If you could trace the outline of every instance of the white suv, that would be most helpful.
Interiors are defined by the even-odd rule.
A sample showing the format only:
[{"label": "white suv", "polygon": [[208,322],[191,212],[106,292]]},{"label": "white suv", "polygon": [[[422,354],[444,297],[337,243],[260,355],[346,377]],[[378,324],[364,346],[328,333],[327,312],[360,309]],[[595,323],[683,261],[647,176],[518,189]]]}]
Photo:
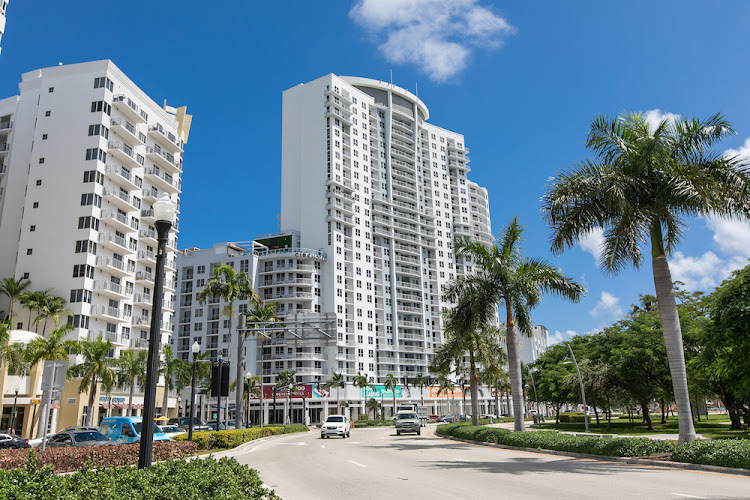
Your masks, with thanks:
[{"label": "white suv", "polygon": [[331,435],[340,436],[344,438],[350,437],[350,421],[345,415],[329,415],[321,427],[321,438],[327,438]]}]

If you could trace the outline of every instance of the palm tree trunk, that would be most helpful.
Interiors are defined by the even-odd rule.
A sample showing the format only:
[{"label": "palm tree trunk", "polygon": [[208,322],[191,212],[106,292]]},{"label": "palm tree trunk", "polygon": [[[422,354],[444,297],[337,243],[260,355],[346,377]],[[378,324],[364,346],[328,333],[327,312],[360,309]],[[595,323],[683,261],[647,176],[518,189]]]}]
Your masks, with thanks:
[{"label": "palm tree trunk", "polygon": [[681,330],[669,266],[665,255],[662,253],[652,258],[653,271],[658,307],[672,380],[675,399],[678,410],[679,444],[693,441],[698,438],[694,428],[691,411]]},{"label": "palm tree trunk", "polygon": [[499,398],[498,394],[499,390],[498,388],[495,388],[495,413],[499,419],[501,413],[499,405]]},{"label": "palm tree trunk", "polygon": [[263,425],[263,383],[262,366],[261,369],[260,391],[259,401],[260,403],[260,409],[259,418],[260,426],[262,429]]},{"label": "palm tree trunk", "polygon": [[471,400],[472,422],[472,426],[478,426],[479,415],[478,404],[478,375],[476,369],[476,365],[473,350],[470,350],[470,388]]},{"label": "palm tree trunk", "polygon": [[[242,387],[238,384],[235,396],[235,429],[242,429],[243,427],[242,423],[243,405]],[[237,353],[236,357],[237,361],[236,370],[236,381],[244,380],[244,376],[242,363],[243,347],[243,337],[238,329],[236,332],[237,338]],[[231,339],[232,325],[233,302],[230,302],[229,327],[230,337]]]},{"label": "palm tree trunk", "polygon": [[129,401],[127,410],[127,414],[128,416],[132,416],[133,405],[133,401],[135,384],[135,379],[134,377],[131,381],[129,392]]},{"label": "palm tree trunk", "polygon": [[163,397],[162,410],[162,416],[167,416],[168,408],[169,387],[169,383],[166,375],[165,373],[164,393]]},{"label": "palm tree trunk", "polygon": [[512,305],[506,300],[506,334],[507,354],[509,369],[513,403],[514,431],[521,432],[525,430],[524,417],[524,407],[522,381],[518,341],[514,326],[512,314]]},{"label": "palm tree trunk", "polygon": [[92,426],[93,418],[93,411],[94,407],[95,397],[97,386],[97,378],[95,374],[93,374],[89,390],[88,407],[86,419],[86,426]]}]

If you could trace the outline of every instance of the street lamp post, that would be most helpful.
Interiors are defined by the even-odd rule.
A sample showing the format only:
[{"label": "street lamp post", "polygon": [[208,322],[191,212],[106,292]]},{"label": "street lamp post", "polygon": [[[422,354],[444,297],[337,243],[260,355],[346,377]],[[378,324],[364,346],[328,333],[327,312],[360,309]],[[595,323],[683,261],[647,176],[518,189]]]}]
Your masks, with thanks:
[{"label": "street lamp post", "polygon": [[577,373],[579,380],[583,403],[584,409],[585,432],[590,432],[589,428],[589,424],[586,399],[584,387],[581,375],[577,361],[574,353],[570,344],[567,344],[569,350],[573,360]]},{"label": "street lamp post", "polygon": [[151,323],[150,328],[146,378],[144,392],[144,405],[138,467],[140,469],[151,467],[153,451],[153,439],[156,391],[158,372],[159,348],[161,333],[162,307],[166,243],[176,215],[176,204],[164,193],[152,206],[154,214],[158,245],[156,259],[156,274],[154,280],[154,288]]},{"label": "street lamp post", "polygon": [[[245,427],[248,428],[250,427],[249,420],[250,422],[250,412],[249,408],[250,404],[250,393],[249,386],[248,387],[247,396],[247,401],[245,411],[246,418],[245,419]],[[248,371],[245,375],[245,380],[249,380],[252,376],[252,374]],[[244,386],[244,380],[243,382],[243,388]],[[249,385],[249,381],[248,384]]]},{"label": "street lamp post", "polygon": [[16,418],[17,400],[19,391],[19,387],[15,387],[15,392],[14,401],[11,414],[9,421],[9,425],[8,432],[10,434],[15,434],[15,422]]},{"label": "street lamp post", "polygon": [[535,383],[533,376],[533,370],[529,368],[529,372],[535,397],[537,412],[537,417],[539,425],[540,429],[541,427],[541,414],[539,402]]},{"label": "street lamp post", "polygon": [[197,355],[200,350],[200,344],[195,340],[191,347],[193,361],[191,387],[190,413],[189,418],[189,423],[188,440],[192,442],[195,414],[195,388],[196,384],[197,362]]}]

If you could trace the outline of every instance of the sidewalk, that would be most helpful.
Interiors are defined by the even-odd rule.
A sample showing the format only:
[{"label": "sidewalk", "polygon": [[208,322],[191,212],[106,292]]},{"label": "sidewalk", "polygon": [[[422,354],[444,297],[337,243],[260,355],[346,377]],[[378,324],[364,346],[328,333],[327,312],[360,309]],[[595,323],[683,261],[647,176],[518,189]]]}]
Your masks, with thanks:
[{"label": "sidewalk", "polygon": [[[676,433],[654,434],[627,435],[625,434],[609,434],[589,433],[573,431],[557,431],[557,432],[581,436],[610,437],[625,437],[629,438],[644,437],[654,440],[660,441],[667,440],[672,440],[677,441],[680,436]],[[513,422],[503,422],[505,423],[489,424],[490,427],[495,427],[513,430],[514,426]],[[546,430],[550,431],[554,429],[538,429],[531,424],[531,422],[525,422],[526,426],[526,430]],[[699,434],[698,439],[707,439]]]}]

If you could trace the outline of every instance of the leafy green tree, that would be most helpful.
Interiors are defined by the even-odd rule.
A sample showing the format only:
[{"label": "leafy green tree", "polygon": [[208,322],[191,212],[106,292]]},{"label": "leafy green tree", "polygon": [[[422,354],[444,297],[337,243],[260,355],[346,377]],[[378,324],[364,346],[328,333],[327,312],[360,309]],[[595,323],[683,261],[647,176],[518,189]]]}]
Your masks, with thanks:
[{"label": "leafy green tree", "polygon": [[438,397],[442,394],[446,394],[450,393],[453,403],[455,403],[455,382],[448,378],[447,373],[439,373],[437,379],[438,389],[436,393]]},{"label": "leafy green tree", "polygon": [[371,386],[368,378],[366,374],[362,374],[359,370],[352,380],[352,383],[354,386],[359,388],[363,398],[364,398],[364,389]]},{"label": "leafy green tree", "polygon": [[[32,313],[36,312],[38,314],[50,296],[50,289],[43,291],[27,291],[21,294],[19,301],[29,312],[28,328],[30,329],[32,325]],[[35,330],[38,334],[38,322],[34,321],[33,325],[35,326]]]},{"label": "leafy green tree", "polygon": [[553,181],[543,200],[545,215],[552,229],[552,250],[558,254],[598,228],[604,229],[604,245],[601,266],[610,273],[618,273],[628,266],[640,267],[643,259],[641,247],[649,244],[659,313],[666,346],[678,410],[680,444],[697,438],[692,419],[680,324],[667,257],[679,243],[685,223],[683,218],[696,215],[741,217],[750,218],[750,175],[747,164],[738,156],[730,157],[712,150],[712,146],[735,132],[722,115],[716,114],[704,120],[695,119],[663,120],[653,128],[641,113],[627,113],[618,118],[598,117],[592,122],[586,145],[595,153],[595,159],[583,162]]},{"label": "leafy green tree", "polygon": [[495,404],[495,411],[498,417],[502,414],[500,402],[503,392],[510,390],[510,380],[508,372],[502,368],[506,360],[503,355],[503,358],[496,361],[488,366],[484,366],[481,372],[481,383],[488,386],[494,394]]},{"label": "leafy green tree", "polygon": [[392,400],[393,404],[392,409],[392,416],[395,416],[396,410],[396,390],[399,385],[397,378],[390,373],[388,373],[384,381],[384,390],[388,390],[392,391]]},{"label": "leafy green tree", "polygon": [[336,389],[337,407],[337,412],[339,412],[340,410],[339,388],[345,388],[346,382],[344,376],[340,373],[334,373],[330,380],[323,383],[323,387],[327,389],[334,388]]},{"label": "leafy green tree", "polygon": [[192,368],[190,364],[174,356],[171,345],[164,345],[162,349],[162,356],[159,362],[159,373],[164,377],[164,390],[161,415],[166,417],[168,413],[168,407],[169,389],[173,387],[179,390],[187,385],[192,377]]},{"label": "leafy green tree", "polygon": [[93,420],[93,414],[97,384],[101,383],[103,387],[110,385],[115,378],[116,360],[110,357],[113,346],[112,341],[104,340],[100,334],[97,339],[93,340],[86,339],[78,341],[71,349],[73,353],[82,356],[82,362],[68,369],[68,378],[81,378],[79,394],[89,391],[87,414],[85,424],[91,427]]},{"label": "leafy green tree", "polygon": [[291,423],[291,400],[293,391],[293,387],[296,383],[296,372],[294,371],[284,370],[277,374],[277,381],[276,388],[288,387],[292,387],[292,389],[288,393],[285,401],[287,418],[290,425]]},{"label": "leafy green tree", "polygon": [[132,350],[122,350],[117,361],[118,370],[117,375],[118,387],[129,388],[129,397],[127,411],[127,415],[132,415],[133,411],[132,406],[136,383],[139,382],[142,389],[146,374],[147,362],[147,351],[143,350],[134,351]]},{"label": "leafy green tree", "polygon": [[[226,304],[221,313],[228,318],[228,329],[231,336],[232,330],[232,319],[235,315],[235,302],[249,299],[252,304],[259,304],[261,299],[252,288],[252,279],[243,271],[237,272],[230,265],[224,264],[214,268],[213,272],[207,280],[204,288],[197,294],[197,301],[203,305],[208,297],[220,298],[224,300]],[[243,366],[242,359],[244,336],[237,333],[237,347],[238,358],[236,365],[236,379],[243,379]],[[237,429],[242,428],[242,412],[243,400],[241,391],[236,391],[236,397],[235,406],[236,410],[235,419],[235,425]]]},{"label": "leafy green tree", "polygon": [[[262,396],[261,376],[257,375],[243,378],[243,399],[248,400],[250,395],[253,395],[257,397]],[[232,391],[236,389],[237,383],[237,379],[235,379],[230,382],[229,390]],[[249,408],[246,407],[245,414],[246,421],[249,421]],[[262,411],[262,404],[261,406],[261,413]]]},{"label": "leafy green tree", "polygon": [[13,324],[13,307],[16,301],[18,301],[22,294],[25,288],[29,286],[31,282],[27,280],[21,279],[16,280],[15,278],[9,277],[0,280],[0,292],[8,297],[10,305],[8,315],[5,319],[12,330]]},{"label": "leafy green tree", "polygon": [[487,328],[495,323],[498,306],[502,305],[506,313],[506,344],[514,407],[514,427],[517,432],[524,430],[521,365],[517,331],[530,337],[533,328],[530,312],[540,302],[543,293],[551,293],[577,303],[586,292],[583,287],[556,268],[542,260],[524,258],[521,246],[523,229],[515,216],[502,231],[497,245],[488,246],[463,238],[456,238],[456,254],[470,258],[478,267],[478,272],[462,275],[449,285],[444,298],[455,304],[462,300],[458,307],[469,311],[475,316],[472,321]]},{"label": "leafy green tree", "polygon": [[424,406],[424,389],[430,385],[429,379],[421,372],[419,372],[413,381],[414,386],[420,390],[420,394],[421,406]]}]

